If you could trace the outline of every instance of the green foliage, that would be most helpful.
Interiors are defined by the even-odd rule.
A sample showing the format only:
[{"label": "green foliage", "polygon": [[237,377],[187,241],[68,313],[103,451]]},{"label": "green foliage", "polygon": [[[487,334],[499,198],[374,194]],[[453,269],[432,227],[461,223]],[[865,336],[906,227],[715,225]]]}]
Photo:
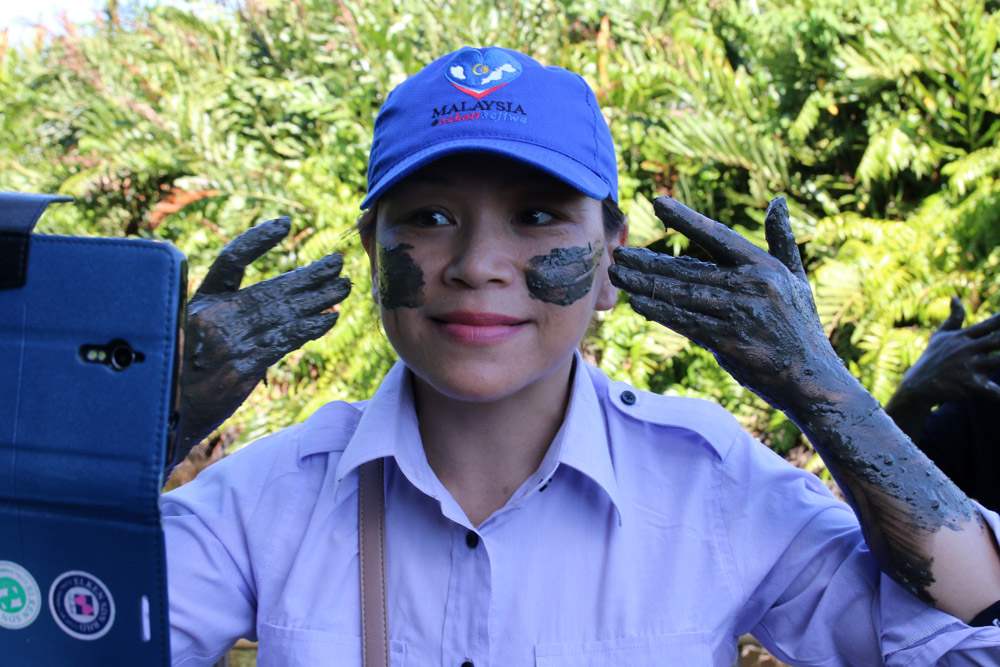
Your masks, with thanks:
[{"label": "green foliage", "polygon": [[[0,47],[0,189],[73,194],[77,205],[53,207],[43,220],[43,232],[139,236],[171,241],[188,254],[194,288],[222,244],[262,219],[292,215],[292,237],[249,269],[246,281],[260,280],[337,251],[354,286],[333,332],[285,358],[234,419],[239,443],[304,417],[328,399],[367,397],[396,357],[378,329],[366,258],[352,230],[365,189],[365,172],[374,116],[390,88],[436,57],[465,44],[510,46],[581,73],[596,89],[619,151],[622,207],[631,219],[632,243],[671,253],[702,253],[654,219],[649,200],[672,195],[762,244],[765,205],[776,195],[786,196],[824,325],[840,355],[876,396],[884,401],[947,313],[947,299],[957,293],[975,321],[998,310],[1000,123],[998,20],[992,9],[970,0],[789,1],[701,0],[685,3],[642,0],[607,5],[585,0],[529,0],[492,3],[432,3],[426,0],[263,1],[183,7],[132,5],[110,0],[104,20],[34,43]],[[611,375],[657,391],[719,400],[779,451],[797,444],[795,427],[722,372],[710,354],[632,313],[623,298],[613,311],[598,315],[583,347]]]}]

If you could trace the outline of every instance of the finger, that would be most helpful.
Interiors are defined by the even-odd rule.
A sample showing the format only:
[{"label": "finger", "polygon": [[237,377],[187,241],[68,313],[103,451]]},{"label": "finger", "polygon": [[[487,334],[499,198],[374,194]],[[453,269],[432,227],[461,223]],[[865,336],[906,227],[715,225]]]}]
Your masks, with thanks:
[{"label": "finger", "polygon": [[256,337],[265,335],[273,328],[301,322],[305,318],[329,311],[349,294],[351,285],[347,278],[336,278],[319,289],[294,295],[285,295],[278,299],[266,297],[252,291],[257,285],[244,289],[240,294],[240,308],[243,319],[252,323],[247,332],[248,337]]},{"label": "finger", "polygon": [[690,339],[697,344],[707,348],[705,333],[711,330],[716,323],[711,318],[674,307],[664,302],[641,296],[630,296],[628,303],[635,311],[649,320],[657,322]]},{"label": "finger", "polygon": [[235,291],[239,288],[245,268],[256,259],[275,246],[290,230],[290,218],[286,216],[264,222],[242,233],[224,247],[210,268],[195,296]]},{"label": "finger", "polygon": [[985,376],[977,375],[973,387],[978,394],[986,398],[1000,402],[1000,385]]},{"label": "finger", "polygon": [[937,330],[942,331],[947,331],[960,329],[964,321],[966,313],[960,300],[956,297],[952,296],[950,302],[950,315]]},{"label": "finger", "polygon": [[765,221],[765,234],[770,254],[779,260],[795,275],[803,281],[807,280],[795,238],[791,228],[786,201],[783,197],[775,197],[768,206]]},{"label": "finger", "polygon": [[728,290],[709,285],[694,283],[672,277],[651,275],[616,265],[609,266],[609,276],[615,285],[631,294],[646,297],[653,300],[669,303],[673,307],[683,310],[725,319],[733,310],[733,306],[736,302],[734,294]]},{"label": "finger", "polygon": [[[769,292],[769,286],[762,283],[760,279],[741,267],[722,267],[687,257],[677,257],[656,253],[645,248],[634,248],[621,246],[614,251],[615,264],[609,266],[609,274],[625,275],[623,269],[635,271],[649,275],[659,275],[686,283],[704,285],[728,291],[731,298],[735,300],[750,296],[766,297]],[[624,289],[628,287],[617,285]]]},{"label": "finger", "polygon": [[968,345],[968,350],[974,354],[985,355],[1000,349],[1000,332],[995,332],[976,339]]},{"label": "finger", "polygon": [[331,329],[339,318],[339,312],[324,312],[294,321],[289,321],[280,326],[273,327],[255,340],[255,344],[244,352],[233,364],[244,377],[257,377],[263,375],[267,367],[272,366],[289,353],[300,348],[303,344],[321,336]]},{"label": "finger", "polygon": [[726,269],[721,269],[717,265],[704,262],[688,257],[678,257],[657,253],[646,248],[620,246],[613,251],[615,263],[612,267],[619,266],[647,274],[662,275],[698,282],[720,285],[725,284],[725,275]]},{"label": "finger", "polygon": [[974,338],[978,338],[994,332],[1000,330],[1000,312],[983,321],[972,325],[965,329],[966,335]]},{"label": "finger", "polygon": [[330,330],[338,320],[339,312],[323,312],[299,320],[274,329],[268,341],[268,347],[272,350],[273,364],[287,353],[297,349],[307,342],[319,338]]},{"label": "finger", "polygon": [[979,375],[991,374],[991,376],[998,371],[1000,371],[1000,354],[990,354],[977,357],[972,364]]},{"label": "finger", "polygon": [[729,228],[696,212],[677,201],[666,197],[659,197],[654,200],[654,212],[667,228],[672,228],[685,235],[704,249],[720,264],[732,266],[750,263],[759,259],[764,252]]},{"label": "finger", "polygon": [[345,279],[341,281],[338,277],[343,265],[342,258],[338,255],[331,255],[314,262],[306,267],[300,267],[293,270],[254,284],[244,289],[248,294],[248,299],[260,302],[271,302],[281,300],[293,299],[303,294],[309,294],[327,290],[334,285],[343,291],[338,301],[347,296],[350,290],[350,281]]}]

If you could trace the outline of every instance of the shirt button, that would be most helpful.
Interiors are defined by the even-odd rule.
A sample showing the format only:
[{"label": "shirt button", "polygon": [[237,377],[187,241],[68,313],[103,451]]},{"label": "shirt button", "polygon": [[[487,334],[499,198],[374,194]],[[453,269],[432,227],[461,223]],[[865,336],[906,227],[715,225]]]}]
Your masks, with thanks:
[{"label": "shirt button", "polygon": [[[479,536],[475,532],[471,530],[467,532],[466,538],[466,542],[467,546],[471,549],[475,549],[478,545],[479,541]],[[464,663],[470,665],[472,663]]]},{"label": "shirt button", "polygon": [[621,393],[620,398],[623,403],[627,405],[634,405],[637,399],[636,395],[632,391],[626,390]]},{"label": "shirt button", "polygon": [[467,661],[463,662],[461,667],[474,667],[474,664],[470,661]]}]

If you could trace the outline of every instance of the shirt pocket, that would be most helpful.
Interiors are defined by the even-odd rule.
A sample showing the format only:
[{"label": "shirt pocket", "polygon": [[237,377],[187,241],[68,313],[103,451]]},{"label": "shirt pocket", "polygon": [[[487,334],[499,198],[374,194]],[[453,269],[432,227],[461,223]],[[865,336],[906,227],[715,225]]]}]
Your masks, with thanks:
[{"label": "shirt pocket", "polygon": [[[262,623],[258,629],[258,642],[257,667],[327,667],[334,665],[341,667],[362,666],[362,643],[360,637],[335,634],[316,630],[289,628]],[[391,639],[390,644],[390,667],[405,667],[405,644]]]},{"label": "shirt pocket", "polygon": [[621,666],[636,667],[660,667],[666,665],[683,665],[687,667],[712,666],[711,633],[699,632],[649,636],[577,643],[541,644],[535,647],[535,667],[617,667]]}]

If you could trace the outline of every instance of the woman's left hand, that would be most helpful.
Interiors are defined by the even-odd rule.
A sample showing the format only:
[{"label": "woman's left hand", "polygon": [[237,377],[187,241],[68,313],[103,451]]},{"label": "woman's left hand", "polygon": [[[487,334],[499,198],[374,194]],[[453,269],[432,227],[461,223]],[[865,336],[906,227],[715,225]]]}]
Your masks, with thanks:
[{"label": "woman's left hand", "polygon": [[647,249],[622,247],[614,251],[615,264],[610,267],[611,282],[630,293],[629,304],[641,314],[668,327],[712,352],[722,367],[742,383],[776,407],[787,410],[815,392],[846,371],[830,345],[820,323],[790,225],[785,199],[776,197],[768,207],[765,226],[769,252],[765,252],[734,231],[669,198],[661,197],[653,202],[656,214],[666,226],[682,233],[710,253],[715,264],[655,253]]}]

